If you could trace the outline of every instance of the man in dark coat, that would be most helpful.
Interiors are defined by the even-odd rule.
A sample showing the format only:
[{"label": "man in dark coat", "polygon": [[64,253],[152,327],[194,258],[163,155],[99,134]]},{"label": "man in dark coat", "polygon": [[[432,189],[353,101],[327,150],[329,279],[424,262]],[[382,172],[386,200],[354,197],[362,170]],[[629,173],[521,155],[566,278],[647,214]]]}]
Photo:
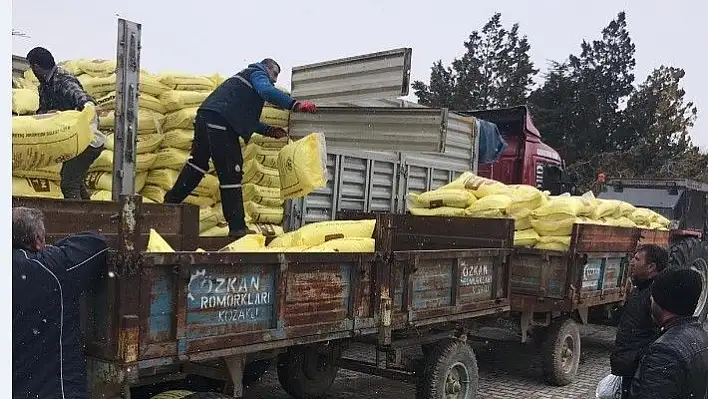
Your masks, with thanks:
[{"label": "man in dark coat", "polygon": [[656,275],[664,270],[668,263],[668,252],[657,245],[649,244],[639,247],[630,262],[630,272],[634,288],[628,298],[617,328],[615,343],[615,347],[610,357],[611,373],[622,377],[622,384],[623,398],[627,398],[632,378],[637,368],[642,352],[654,338],[658,331],[651,318],[650,309],[651,305],[650,294],[650,287]]},{"label": "man in dark coat", "polygon": [[280,67],[273,59],[266,59],[258,63],[255,63],[225,81],[212,93],[208,96],[198,109],[194,124],[194,137],[190,158],[182,170],[174,186],[165,196],[165,203],[181,203],[198,185],[209,168],[209,160],[212,159],[220,182],[220,192],[224,216],[229,225],[229,236],[240,237],[250,232],[246,229],[241,188],[243,160],[239,140],[239,136],[247,142],[253,132],[277,138],[287,137],[287,133],[284,129],[267,126],[259,122],[261,112],[266,101],[279,107],[297,112],[316,113],[316,108],[313,103],[296,101],[273,86],[280,72]]},{"label": "man in dark coat", "polygon": [[[85,106],[95,106],[95,100],[85,92],[80,82],[71,74],[58,67],[51,53],[42,47],[36,47],[27,54],[27,59],[33,72],[39,81],[39,95],[40,105],[37,113],[41,114],[56,111],[83,110]],[[61,170],[61,179],[60,186],[65,199],[78,199],[89,200],[90,196],[86,187],[85,180],[88,170],[103,150],[106,138],[98,129],[98,116],[92,123],[94,136],[88,147],[77,156],[63,163]]]},{"label": "man in dark coat", "polygon": [[690,269],[671,269],[657,276],[651,288],[651,304],[652,318],[661,329],[660,334],[646,349],[631,385],[630,399],[682,399],[687,398],[704,399],[708,398],[708,335],[697,318],[693,316],[703,288],[700,274]]},{"label": "man in dark coat", "polygon": [[86,368],[80,329],[79,298],[106,270],[107,245],[103,237],[91,232],[75,234],[59,241],[54,245],[45,245],[45,229],[41,211],[29,208],[13,208],[12,215],[13,340],[13,399],[88,399]]}]

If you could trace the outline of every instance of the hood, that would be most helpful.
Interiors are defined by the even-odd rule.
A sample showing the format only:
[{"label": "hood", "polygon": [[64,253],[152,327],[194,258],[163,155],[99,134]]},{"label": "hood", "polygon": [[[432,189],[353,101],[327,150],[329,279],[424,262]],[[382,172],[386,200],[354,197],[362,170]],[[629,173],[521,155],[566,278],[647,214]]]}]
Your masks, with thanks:
[{"label": "hood", "polygon": [[270,83],[275,83],[272,79],[268,73],[268,71],[264,64],[257,62],[258,63],[253,63],[248,65],[249,68],[254,68],[258,69],[262,71],[268,75],[269,79],[272,82]]}]

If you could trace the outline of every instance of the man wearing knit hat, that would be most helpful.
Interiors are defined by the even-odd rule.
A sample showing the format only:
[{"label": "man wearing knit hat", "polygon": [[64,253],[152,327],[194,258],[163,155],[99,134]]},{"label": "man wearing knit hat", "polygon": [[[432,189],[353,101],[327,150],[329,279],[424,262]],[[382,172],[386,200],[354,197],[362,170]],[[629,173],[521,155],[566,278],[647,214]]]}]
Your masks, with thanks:
[{"label": "man wearing knit hat", "polygon": [[630,398],[637,399],[708,398],[708,335],[697,318],[693,316],[702,290],[702,279],[698,273],[690,269],[670,269],[656,277],[651,289],[651,312],[653,320],[660,328],[660,334],[648,347],[645,351],[631,385]]},{"label": "man wearing knit hat", "polygon": [[622,399],[628,398],[632,379],[637,369],[643,351],[655,338],[658,330],[651,318],[650,306],[651,308],[650,289],[654,277],[666,268],[669,256],[666,250],[654,244],[647,244],[639,247],[629,263],[632,282],[634,287],[625,304],[624,309],[618,324],[615,341],[615,347],[610,356],[611,374],[622,377]]}]

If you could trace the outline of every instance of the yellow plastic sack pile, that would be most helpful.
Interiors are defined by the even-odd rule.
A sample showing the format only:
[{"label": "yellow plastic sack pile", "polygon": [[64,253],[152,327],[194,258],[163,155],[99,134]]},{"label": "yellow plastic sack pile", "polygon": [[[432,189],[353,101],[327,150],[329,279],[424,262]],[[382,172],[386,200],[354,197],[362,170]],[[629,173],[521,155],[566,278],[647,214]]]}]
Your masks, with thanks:
[{"label": "yellow plastic sack pile", "polygon": [[16,115],[27,115],[36,113],[39,107],[39,97],[37,91],[27,88],[22,88],[18,89],[12,88],[12,113]]},{"label": "yellow plastic sack pile", "polygon": [[408,205],[410,214],[422,216],[446,216],[494,218],[515,218],[515,229],[514,244],[518,246],[557,250],[567,250],[570,244],[570,235],[575,223],[587,223],[626,227],[641,227],[651,229],[668,229],[669,220],[648,209],[636,208],[630,204],[621,201],[596,199],[591,192],[575,197],[565,194],[553,197],[529,185],[506,185],[492,180],[479,177],[470,172],[466,172],[452,182],[435,190],[420,194],[408,193]]},{"label": "yellow plastic sack pile", "polygon": [[325,187],[327,182],[327,157],[325,139],[324,135],[320,133],[311,133],[311,134],[287,145],[278,154],[278,169],[280,177],[281,198],[290,199],[304,197],[317,189]]}]

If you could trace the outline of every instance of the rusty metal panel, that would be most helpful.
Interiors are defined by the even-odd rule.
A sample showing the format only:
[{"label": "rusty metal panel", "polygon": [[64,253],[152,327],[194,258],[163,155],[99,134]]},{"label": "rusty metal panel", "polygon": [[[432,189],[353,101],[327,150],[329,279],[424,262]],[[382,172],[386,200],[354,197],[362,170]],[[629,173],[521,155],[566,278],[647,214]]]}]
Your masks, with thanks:
[{"label": "rusty metal panel", "polygon": [[567,255],[563,253],[543,252],[531,250],[516,250],[511,259],[511,291],[512,295],[532,295],[538,297],[544,297],[561,299],[565,297],[566,293],[568,276],[568,260]]},{"label": "rusty metal panel", "polygon": [[655,244],[665,248],[669,247],[670,237],[670,232],[668,231],[641,229],[640,227],[639,232],[640,236],[639,240],[638,245],[649,244]]},{"label": "rusty metal panel", "polygon": [[412,51],[409,47],[392,50],[300,66],[292,67],[291,90],[292,96],[300,100],[313,101],[317,103],[330,105],[346,101],[350,101],[374,99],[391,99],[408,95],[409,91],[411,60]]},{"label": "rusty metal panel", "polygon": [[303,137],[313,132],[325,133],[327,148],[334,148],[385,151],[442,152],[445,141],[447,110],[439,108],[404,108],[320,107],[317,114],[292,113],[290,121],[290,133],[294,138]]},{"label": "rusty metal panel", "polygon": [[639,233],[637,228],[631,228],[586,224],[575,224],[572,231],[571,250],[575,253],[588,253],[597,252],[601,253],[622,252],[633,252],[636,248]]},{"label": "rusty metal panel", "polygon": [[509,293],[507,289],[508,263],[506,259],[511,250],[494,249],[494,250],[481,249],[477,250],[429,251],[402,251],[394,252],[393,274],[394,278],[393,306],[394,312],[394,327],[401,328],[412,324],[417,325],[429,324],[433,320],[451,320],[462,314],[485,311],[502,307],[508,303]]}]

